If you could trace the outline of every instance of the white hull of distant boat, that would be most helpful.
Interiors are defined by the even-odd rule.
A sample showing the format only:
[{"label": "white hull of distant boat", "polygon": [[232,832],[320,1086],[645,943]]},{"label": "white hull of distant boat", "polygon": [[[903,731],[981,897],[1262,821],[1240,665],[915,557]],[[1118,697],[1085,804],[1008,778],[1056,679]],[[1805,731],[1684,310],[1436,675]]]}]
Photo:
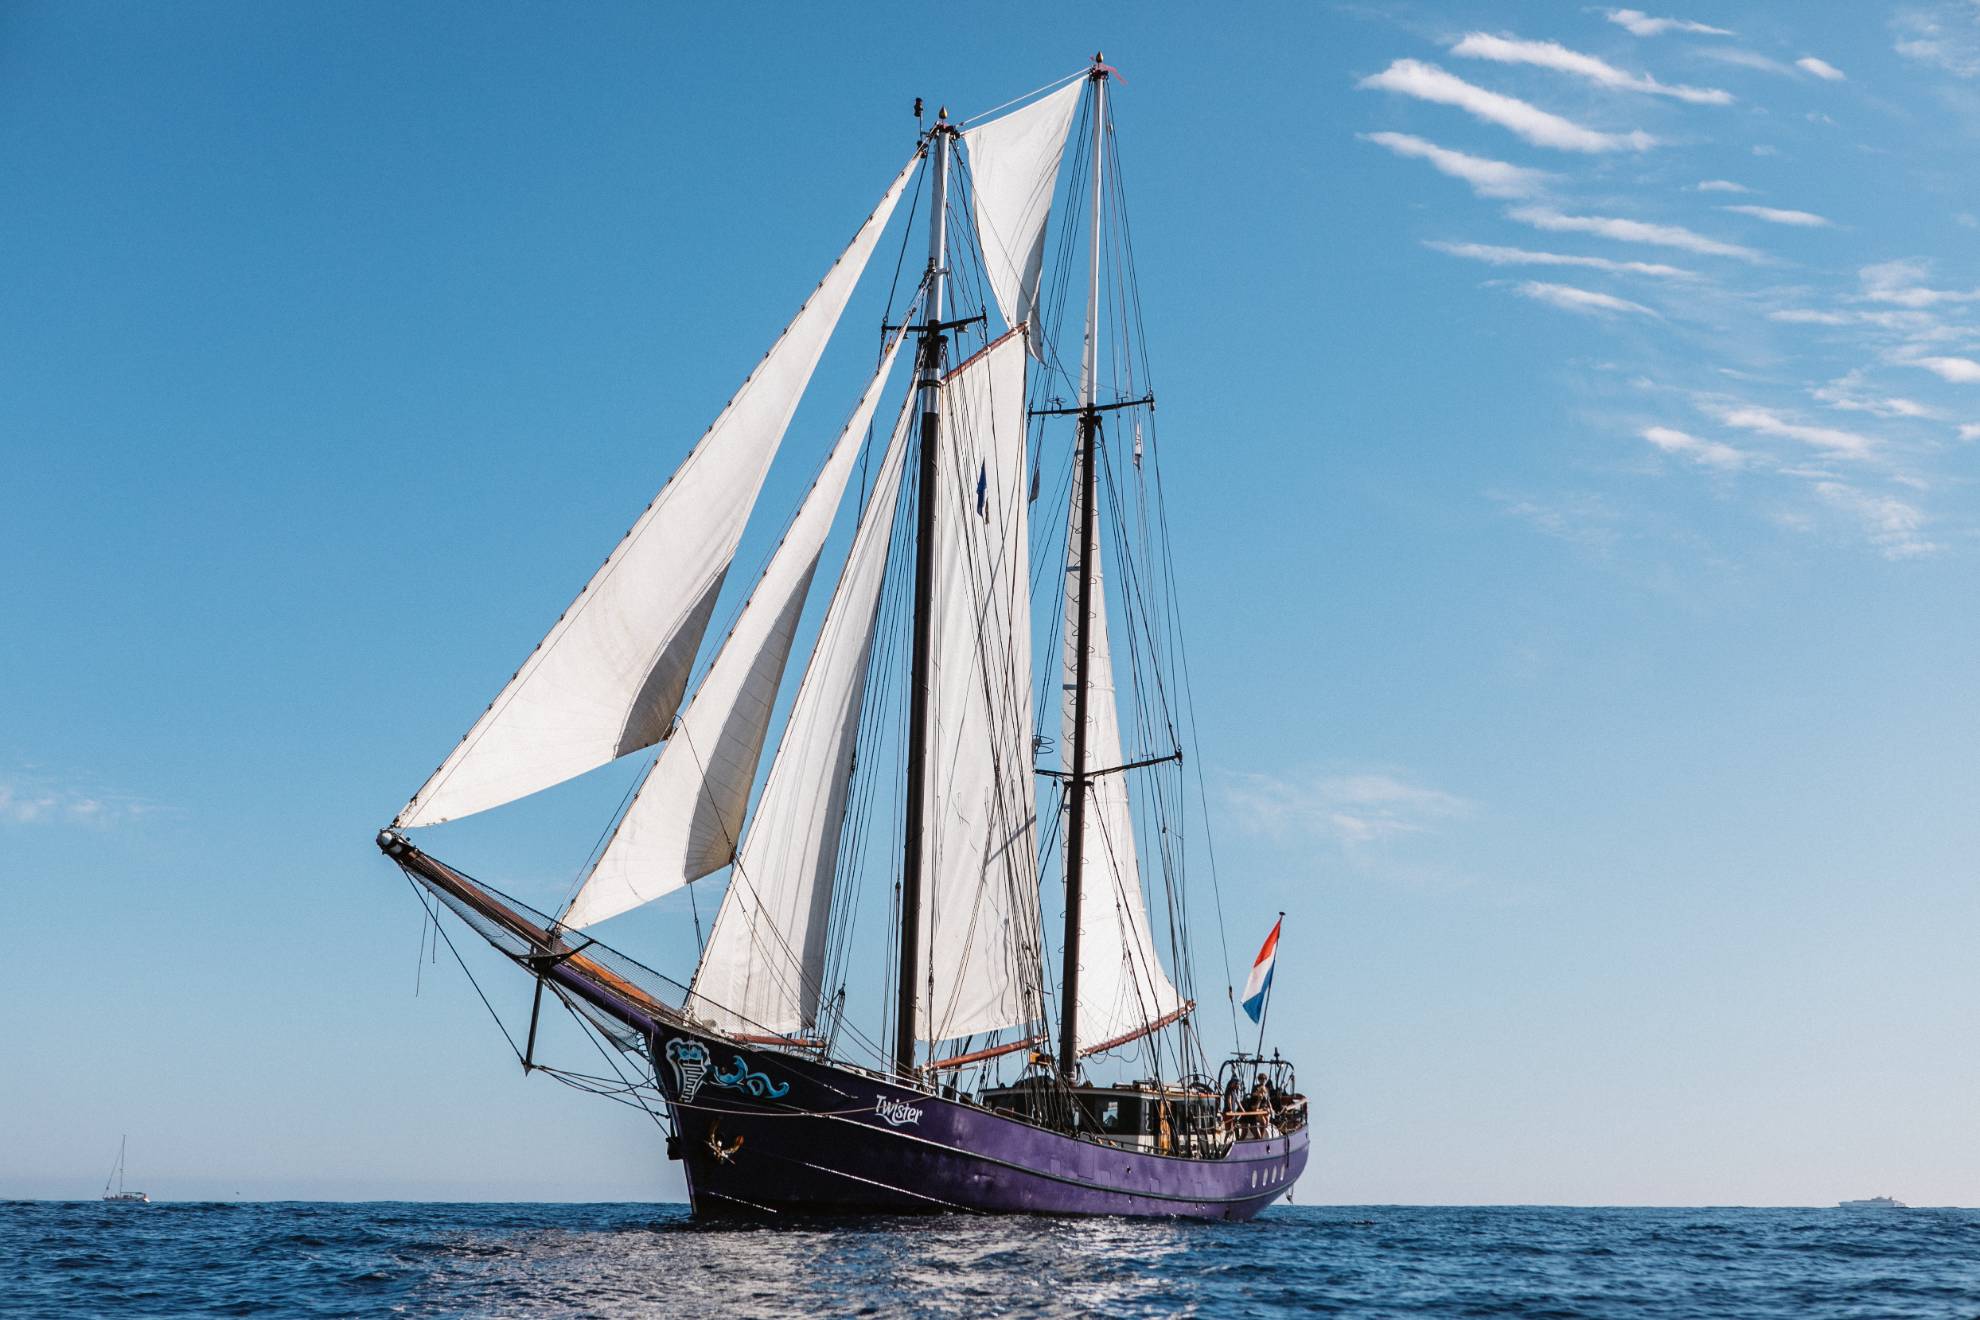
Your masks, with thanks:
[{"label": "white hull of distant boat", "polygon": [[[149,1196],[142,1191],[132,1192],[124,1189],[126,1139],[121,1139],[118,1159],[106,1183],[101,1199],[106,1202],[125,1203],[149,1203]],[[111,1191],[113,1184],[117,1190]]]},{"label": "white hull of distant boat", "polygon": [[1876,1210],[1909,1208],[1904,1203],[1888,1196],[1880,1196],[1866,1199],[1843,1201],[1839,1203],[1839,1208],[1850,1210]]}]

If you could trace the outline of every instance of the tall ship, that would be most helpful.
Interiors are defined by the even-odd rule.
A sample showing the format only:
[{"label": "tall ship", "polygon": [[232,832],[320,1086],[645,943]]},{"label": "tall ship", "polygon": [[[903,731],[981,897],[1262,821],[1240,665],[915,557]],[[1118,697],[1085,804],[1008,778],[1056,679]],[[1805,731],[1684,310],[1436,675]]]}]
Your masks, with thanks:
[{"label": "tall ship", "polygon": [[[529,1025],[511,1042],[524,1066],[647,1108],[682,1166],[694,1214],[711,1217],[952,1211],[1248,1219],[1291,1191],[1308,1158],[1306,1106],[1290,1061],[1264,1051],[1276,926],[1241,997],[1231,988],[1220,895],[1191,893],[1207,831],[1129,228],[1110,104],[1115,72],[1096,55],[1090,66],[970,121],[916,111],[915,149],[837,260],[685,460],[452,752],[376,839],[438,923],[446,908],[535,981]],[[425,829],[504,805],[642,752],[651,762],[603,831],[566,903],[539,911],[431,854]],[[855,289],[897,216],[895,269],[872,370],[803,496],[724,632],[710,625],[773,459]],[[695,930],[693,971],[672,977],[600,941],[600,925],[668,898]],[[547,1066],[538,1055],[541,1015],[562,1009],[594,1034],[611,1074]],[[1196,953],[1221,956],[1231,1051],[1207,1054],[1195,986]],[[727,881],[705,933],[695,886]],[[843,552],[827,553],[841,505],[849,504]],[[1195,950],[1193,931],[1216,933],[1217,949]]]}]

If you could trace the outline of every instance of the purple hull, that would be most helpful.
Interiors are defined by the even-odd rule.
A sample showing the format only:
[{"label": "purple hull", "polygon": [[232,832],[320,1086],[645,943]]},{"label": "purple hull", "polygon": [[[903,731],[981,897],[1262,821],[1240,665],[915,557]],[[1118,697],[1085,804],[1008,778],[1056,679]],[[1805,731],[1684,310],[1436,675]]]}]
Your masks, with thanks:
[{"label": "purple hull", "polygon": [[673,1112],[693,1210],[699,1215],[742,1216],[866,1213],[979,1212],[1249,1219],[1287,1192],[1306,1165],[1307,1132],[1236,1143],[1221,1160],[1164,1155],[1066,1135],[967,1102],[938,1097],[855,1070],[778,1051],[739,1047],[718,1038],[661,1027],[652,1039],[658,1074]]},{"label": "purple hull", "polygon": [[941,1097],[872,1073],[780,1049],[755,1047],[680,1025],[676,1012],[588,956],[589,942],[575,949],[470,880],[386,830],[379,845],[413,877],[453,904],[502,950],[552,984],[645,1036],[656,1076],[675,1121],[674,1150],[684,1162],[693,1210],[703,1216],[972,1212],[1248,1220],[1290,1190],[1306,1164],[1309,1137],[1303,1127],[1283,1135],[1237,1142],[1219,1158],[1169,1155],[1066,1134],[967,1101]]}]

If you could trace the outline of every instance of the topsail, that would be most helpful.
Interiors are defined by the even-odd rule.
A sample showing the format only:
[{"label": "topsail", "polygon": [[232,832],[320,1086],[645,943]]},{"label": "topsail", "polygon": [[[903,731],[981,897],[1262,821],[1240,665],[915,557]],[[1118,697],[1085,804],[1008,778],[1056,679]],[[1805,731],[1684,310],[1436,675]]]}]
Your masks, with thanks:
[{"label": "topsail", "polygon": [[687,459],[460,743],[393,822],[408,827],[437,824],[526,796],[661,740],[673,720],[725,574],[768,467],[822,353],[915,167],[910,160],[814,293]]},{"label": "topsail", "polygon": [[1006,324],[1015,327],[1033,321],[1043,259],[1046,225],[1069,125],[1085,81],[1079,79],[1023,108],[966,131],[964,139],[970,162],[976,224],[981,239],[985,273]]}]

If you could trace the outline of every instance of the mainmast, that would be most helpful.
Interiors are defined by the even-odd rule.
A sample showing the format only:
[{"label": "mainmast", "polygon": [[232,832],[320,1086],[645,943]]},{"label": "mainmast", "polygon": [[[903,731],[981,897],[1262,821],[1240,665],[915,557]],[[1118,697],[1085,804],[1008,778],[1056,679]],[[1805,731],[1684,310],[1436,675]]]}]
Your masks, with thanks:
[{"label": "mainmast", "polygon": [[1060,1073],[1070,1081],[1077,1069],[1080,933],[1088,775],[1090,631],[1094,572],[1096,497],[1095,463],[1099,424],[1096,400],[1102,218],[1106,67],[1099,52],[1089,77],[1092,87],[1092,144],[1088,292],[1084,331],[1077,438],[1079,491],[1077,613],[1075,635],[1074,712],[1066,855],[1066,902],[1059,1055]]},{"label": "mainmast", "polygon": [[946,220],[949,156],[957,130],[947,122],[945,107],[930,132],[932,187],[924,323],[920,332],[917,387],[920,418],[916,546],[906,792],[894,1064],[898,1074],[911,1075],[915,1068],[920,969],[920,915],[925,848],[924,829],[929,711],[932,692],[932,641],[942,368],[945,344]]}]

